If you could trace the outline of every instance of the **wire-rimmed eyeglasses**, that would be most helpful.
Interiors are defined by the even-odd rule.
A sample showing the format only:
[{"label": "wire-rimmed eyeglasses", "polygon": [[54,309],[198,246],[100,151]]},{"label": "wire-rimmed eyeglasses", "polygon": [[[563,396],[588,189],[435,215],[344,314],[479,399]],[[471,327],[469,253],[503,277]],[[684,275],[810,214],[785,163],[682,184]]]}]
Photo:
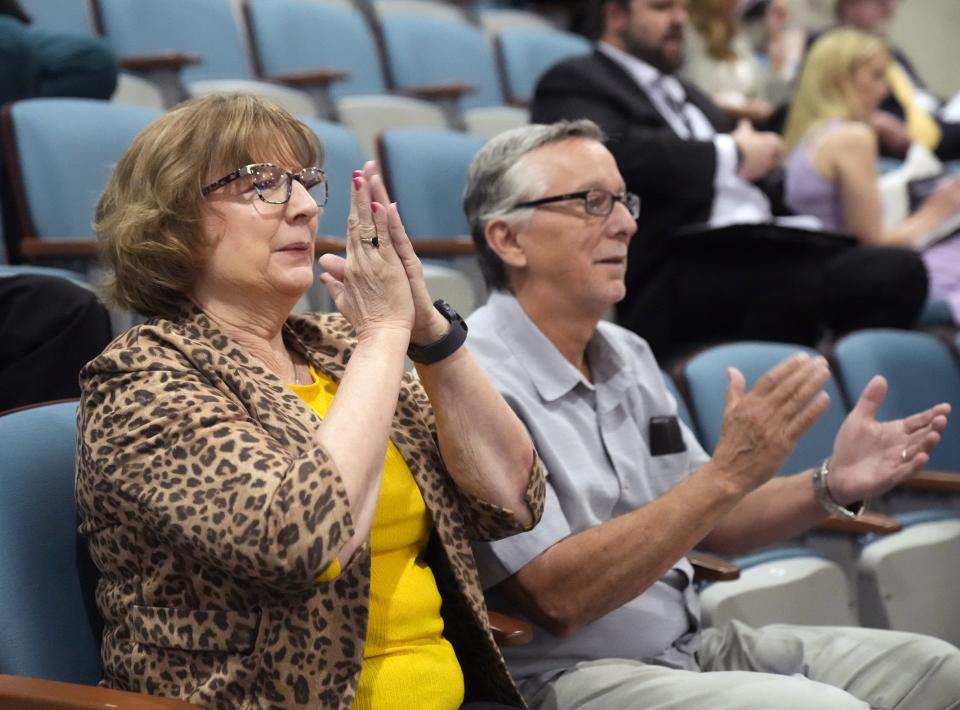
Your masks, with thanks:
[{"label": "wire-rimmed eyeglasses", "polygon": [[638,219],[640,212],[640,198],[635,194],[630,192],[614,193],[604,189],[594,188],[589,190],[546,197],[515,204],[512,209],[536,207],[557,202],[579,199],[583,201],[585,211],[589,214],[604,217],[609,216],[613,210],[615,203],[620,202],[625,206],[633,219]]},{"label": "wire-rimmed eyeglasses", "polygon": [[325,207],[328,198],[327,179],[324,171],[318,167],[307,167],[295,173],[290,172],[270,163],[257,163],[244,166],[201,189],[201,193],[205,196],[244,176],[252,176],[252,186],[256,191],[260,200],[272,204],[286,204],[292,195],[292,184],[294,180],[300,182],[308,191],[319,207]]}]

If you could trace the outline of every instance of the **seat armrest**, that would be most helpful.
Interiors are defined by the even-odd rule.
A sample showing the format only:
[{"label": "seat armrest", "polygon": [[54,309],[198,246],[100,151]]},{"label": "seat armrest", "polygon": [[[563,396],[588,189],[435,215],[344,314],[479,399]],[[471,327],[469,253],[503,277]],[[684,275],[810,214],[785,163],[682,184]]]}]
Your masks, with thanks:
[{"label": "seat armrest", "polygon": [[900,484],[898,488],[905,489],[947,493],[960,493],[960,473],[937,471],[921,471]]},{"label": "seat armrest", "polygon": [[85,710],[110,708],[116,710],[187,710],[195,706],[179,700],[104,688],[9,675],[0,675],[0,708],[9,708],[19,710]]},{"label": "seat armrest", "polygon": [[120,58],[121,67],[130,71],[147,74],[160,70],[173,70],[180,71],[186,66],[203,62],[201,55],[184,52],[166,52],[157,54],[141,55],[130,55]]},{"label": "seat armrest", "polygon": [[181,74],[184,67],[203,62],[202,56],[196,54],[183,52],[167,52],[148,55],[130,55],[120,58],[121,67],[130,71],[138,73],[146,77],[156,85],[161,95],[165,107],[169,108],[187,98],[188,94],[183,84]]},{"label": "seat armrest", "polygon": [[694,581],[698,582],[715,581],[730,581],[738,579],[741,571],[737,565],[719,557],[696,551],[689,551],[686,556],[694,568]]},{"label": "seat armrest", "polygon": [[872,534],[888,534],[899,532],[902,528],[902,524],[894,518],[877,512],[867,511],[852,519],[836,517],[830,517],[822,521],[816,526],[815,530],[855,535]]},{"label": "seat armrest", "polygon": [[423,239],[413,238],[411,239],[415,252],[421,256],[440,256],[463,255],[473,254],[475,250],[475,246],[472,239],[464,236],[460,237],[436,239]]},{"label": "seat armrest", "polygon": [[348,79],[351,75],[349,71],[336,69],[318,69],[308,71],[274,74],[263,77],[269,81],[286,84],[298,88],[303,88],[317,86],[327,87],[336,82]]},{"label": "seat armrest", "polygon": [[345,240],[341,237],[322,236],[315,239],[315,252],[317,256],[327,253],[340,253],[345,251]]},{"label": "seat armrest", "polygon": [[491,630],[499,647],[513,647],[525,645],[533,639],[532,625],[525,621],[494,611],[488,611],[488,619]]},{"label": "seat armrest", "polygon": [[445,83],[447,84],[424,85],[409,87],[405,87],[397,91],[398,94],[407,95],[422,99],[435,101],[452,100],[459,100],[463,95],[475,92],[476,88],[473,84],[463,83]]},{"label": "seat armrest", "polygon": [[27,259],[66,257],[89,257],[97,255],[97,245],[93,239],[53,239],[33,237],[22,237],[18,246],[20,254]]}]

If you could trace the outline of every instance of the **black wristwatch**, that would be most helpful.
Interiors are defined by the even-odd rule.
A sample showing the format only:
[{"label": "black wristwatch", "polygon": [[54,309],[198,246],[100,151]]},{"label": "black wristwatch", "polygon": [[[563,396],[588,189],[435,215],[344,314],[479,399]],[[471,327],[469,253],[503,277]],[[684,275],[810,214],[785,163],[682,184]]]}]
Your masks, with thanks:
[{"label": "black wristwatch", "polygon": [[411,342],[408,347],[407,352],[408,357],[416,363],[429,365],[438,362],[451,355],[462,346],[466,339],[468,327],[466,323],[456,310],[441,299],[434,301],[434,306],[450,324],[450,328],[446,334],[434,343],[427,345],[417,345]]}]

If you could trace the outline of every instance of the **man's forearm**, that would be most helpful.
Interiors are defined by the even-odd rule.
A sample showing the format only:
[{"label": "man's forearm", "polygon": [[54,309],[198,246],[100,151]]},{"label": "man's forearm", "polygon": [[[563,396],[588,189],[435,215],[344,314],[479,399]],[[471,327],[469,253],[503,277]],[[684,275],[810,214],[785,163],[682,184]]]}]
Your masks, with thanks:
[{"label": "man's forearm", "polygon": [[505,583],[505,589],[539,624],[557,636],[565,636],[613,611],[641,594],[670,569],[711,530],[715,523],[736,505],[744,493],[725,484],[708,463],[665,495],[643,507],[556,543],[524,567]]},{"label": "man's forearm", "polygon": [[760,547],[789,539],[806,531],[828,516],[814,498],[812,484],[812,471],[808,470],[795,475],[778,477],[773,479],[744,497],[731,511],[721,518],[713,529],[703,540],[703,547],[707,550],[723,554],[741,554]]}]

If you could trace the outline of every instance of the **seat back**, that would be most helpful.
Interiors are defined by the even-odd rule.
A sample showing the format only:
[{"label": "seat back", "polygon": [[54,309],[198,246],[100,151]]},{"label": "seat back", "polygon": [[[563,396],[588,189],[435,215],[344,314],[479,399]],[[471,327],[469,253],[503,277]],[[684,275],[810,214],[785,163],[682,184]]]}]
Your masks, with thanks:
[{"label": "seat back", "polygon": [[432,0],[373,0],[371,4],[373,13],[380,18],[391,15],[400,15],[415,17],[437,18],[450,21],[461,22],[467,20],[462,10],[454,4]]},{"label": "seat back", "polygon": [[31,26],[47,31],[94,36],[92,16],[89,0],[18,0],[31,19]]},{"label": "seat back", "polygon": [[[719,438],[726,399],[727,383],[726,369],[735,366],[744,374],[748,389],[767,371],[788,357],[799,352],[817,355],[816,351],[798,345],[762,342],[741,342],[717,346],[704,351],[690,360],[684,368],[684,374],[701,443],[708,452],[712,452]],[[801,439],[781,469],[780,473],[792,473],[814,466],[830,454],[836,434],[846,415],[844,400],[832,377],[824,388],[831,400],[826,412]]]},{"label": "seat back", "polygon": [[101,28],[119,57],[176,51],[196,54],[204,58],[201,63],[185,67],[182,74],[184,82],[227,79],[252,79],[252,66],[230,0],[164,0],[160,2],[144,2],[140,0],[94,0]]},{"label": "seat back", "polygon": [[504,81],[504,89],[508,101],[526,103],[531,102],[537,81],[554,64],[571,57],[588,54],[592,51],[589,41],[578,35],[557,30],[514,27],[501,30],[496,37],[496,47]]},{"label": "seat back", "polygon": [[74,491],[76,436],[76,401],[37,406],[0,416],[0,451],[4,451],[4,463],[0,470],[0,538],[5,542],[0,548],[0,674],[19,675],[92,685],[102,677],[99,661],[99,620],[92,599],[94,577],[84,541],[78,536]]},{"label": "seat back", "polygon": [[21,222],[30,236],[60,240],[91,240],[94,210],[116,163],[139,131],[160,114],[158,110],[85,99],[38,98],[26,100],[6,106],[0,118],[6,151],[13,176],[14,196],[21,214]]},{"label": "seat back", "polygon": [[467,23],[431,17],[422,17],[399,14],[389,14],[381,17],[381,28],[388,69],[395,89],[404,90],[426,85],[461,83],[472,85],[476,91],[463,95],[461,102],[462,108],[502,105],[504,102],[491,46],[480,29]]},{"label": "seat back", "polygon": [[359,143],[350,130],[342,125],[311,118],[303,118],[304,122],[316,132],[323,144],[325,156],[324,165],[328,183],[328,201],[320,220],[318,232],[322,235],[343,237],[346,232],[346,223],[350,208],[350,199],[352,172],[362,168],[366,157]]},{"label": "seat back", "polygon": [[[930,334],[914,331],[903,331],[888,329],[875,329],[856,332],[840,340],[835,346],[835,355],[842,385],[850,401],[855,401],[875,374],[883,375],[889,383],[888,395],[877,413],[878,420],[888,420],[903,417],[940,402],[949,402],[955,413],[960,405],[960,370],[953,355],[945,344]],[[932,454],[927,468],[960,472],[960,438],[949,429]]]},{"label": "seat back", "polygon": [[477,17],[479,23],[485,33],[492,37],[504,29],[511,28],[544,29],[549,30],[556,27],[551,21],[537,13],[521,10],[501,8],[489,8],[479,10]]},{"label": "seat back", "polygon": [[334,99],[352,95],[383,94],[386,90],[374,36],[361,13],[352,7],[326,4],[312,0],[247,0],[247,15],[260,71],[266,76],[322,69],[335,69],[349,71],[349,78],[331,84],[330,94]]},{"label": "seat back", "polygon": [[468,167],[474,155],[483,146],[483,139],[474,135],[443,129],[400,128],[387,131],[380,138],[381,164],[391,195],[399,204],[405,227],[412,238],[441,238],[468,235],[469,229],[461,205]]}]

